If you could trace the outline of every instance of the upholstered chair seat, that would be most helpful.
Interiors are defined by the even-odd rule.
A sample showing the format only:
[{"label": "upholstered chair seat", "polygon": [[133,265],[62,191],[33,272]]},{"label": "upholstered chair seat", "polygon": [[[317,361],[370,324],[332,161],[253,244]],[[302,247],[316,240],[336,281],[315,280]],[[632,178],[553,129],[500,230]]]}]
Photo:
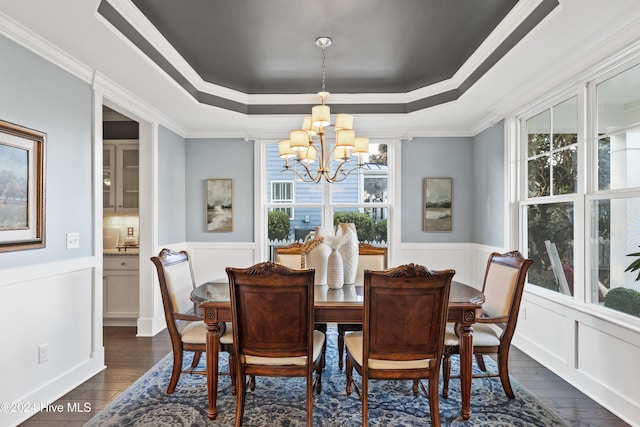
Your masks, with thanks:
[{"label": "upholstered chair seat", "polygon": [[[181,339],[183,343],[196,344],[206,344],[206,324],[202,321],[194,321],[190,322],[184,322],[178,329],[180,332]],[[226,327],[223,334],[219,338],[220,343],[229,345],[233,344],[233,332],[231,324],[228,322],[224,324]]]},{"label": "upholstered chair seat", "polygon": [[[280,358],[278,357],[265,357],[246,355],[241,355],[246,365],[260,365],[281,366],[285,366],[289,365],[294,366],[305,366],[307,363],[307,356],[289,357]],[[319,331],[315,330],[313,332],[313,354],[312,359],[315,360],[321,355],[325,342],[325,334]]]},{"label": "upholstered chair seat", "polygon": [[[473,331],[473,342],[474,346],[482,347],[497,346],[500,344],[500,340],[501,330],[498,330],[490,325],[484,324],[475,324]],[[448,322],[445,334],[445,339],[444,346],[459,346],[459,338],[455,332],[454,324]]]},{"label": "upholstered chair seat", "polygon": [[[376,369],[380,370],[389,369],[429,369],[429,364],[431,359],[425,359],[404,361],[388,360],[369,358],[369,362],[368,365],[370,369]],[[347,349],[353,356],[354,360],[358,365],[362,366],[363,342],[363,332],[361,331],[345,333],[345,345]]]}]

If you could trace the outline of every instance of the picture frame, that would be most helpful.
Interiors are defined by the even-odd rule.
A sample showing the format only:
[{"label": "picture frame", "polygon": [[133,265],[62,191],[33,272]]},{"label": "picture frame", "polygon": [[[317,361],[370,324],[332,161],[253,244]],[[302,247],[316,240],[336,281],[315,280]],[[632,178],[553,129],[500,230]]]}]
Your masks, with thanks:
[{"label": "picture frame", "polygon": [[428,232],[452,232],[452,202],[453,198],[452,189],[452,178],[424,178],[423,187],[424,187],[423,210],[423,231]]},{"label": "picture frame", "polygon": [[0,252],[14,251],[30,249],[45,248],[45,146],[46,134],[15,124],[0,120]]},{"label": "picture frame", "polygon": [[229,232],[233,231],[233,202],[232,179],[207,179],[206,188],[206,230],[209,232]]}]

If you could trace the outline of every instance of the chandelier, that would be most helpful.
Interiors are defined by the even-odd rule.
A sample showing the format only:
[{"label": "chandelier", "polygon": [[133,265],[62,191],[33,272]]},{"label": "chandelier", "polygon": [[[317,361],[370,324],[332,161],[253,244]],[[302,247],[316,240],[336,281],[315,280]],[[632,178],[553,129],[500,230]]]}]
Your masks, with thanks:
[{"label": "chandelier", "polygon": [[[330,108],[325,102],[330,93],[325,90],[325,49],[333,43],[330,37],[318,37],[314,43],[322,49],[322,90],[318,94],[322,104],[313,106],[311,116],[304,117],[302,129],[290,131],[289,139],[279,141],[279,156],[285,159],[285,165],[281,172],[290,171],[295,173],[302,182],[317,183],[324,179],[330,183],[339,182],[343,180],[354,171],[362,168],[365,155],[369,153],[369,138],[356,137],[353,128],[353,116],[348,114],[336,114],[333,126],[330,121]],[[328,147],[325,138],[325,128],[334,126],[335,141],[334,146]],[[351,156],[357,157],[358,164],[348,170],[347,165],[351,160]],[[331,158],[337,163],[335,171],[331,171]],[[316,170],[312,170],[313,164],[318,160],[318,166]]]}]

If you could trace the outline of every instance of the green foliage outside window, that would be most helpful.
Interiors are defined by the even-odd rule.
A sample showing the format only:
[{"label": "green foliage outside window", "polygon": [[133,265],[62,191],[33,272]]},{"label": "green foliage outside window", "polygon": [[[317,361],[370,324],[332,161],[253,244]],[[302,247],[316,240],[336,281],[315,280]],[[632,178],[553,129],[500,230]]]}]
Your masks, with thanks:
[{"label": "green foliage outside window", "polygon": [[375,238],[375,224],[372,218],[367,215],[368,214],[352,211],[346,212],[335,212],[333,217],[334,225],[338,225],[340,223],[354,223],[356,228],[358,239],[360,241],[373,241]]},{"label": "green foliage outside window", "polygon": [[288,240],[289,236],[290,225],[290,221],[289,216],[286,212],[278,210],[273,210],[268,212],[268,240]]},{"label": "green foliage outside window", "polygon": [[629,288],[620,287],[609,290],[606,296],[604,304],[606,307],[620,311],[635,316],[640,317],[640,292]]}]

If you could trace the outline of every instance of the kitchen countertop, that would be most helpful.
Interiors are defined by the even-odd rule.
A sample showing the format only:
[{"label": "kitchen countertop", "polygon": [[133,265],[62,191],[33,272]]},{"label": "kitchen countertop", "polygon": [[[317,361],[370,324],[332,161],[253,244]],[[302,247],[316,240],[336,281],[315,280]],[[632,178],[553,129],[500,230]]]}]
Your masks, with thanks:
[{"label": "kitchen countertop", "polygon": [[135,247],[136,248],[132,247],[130,248],[122,249],[120,250],[116,248],[110,249],[103,249],[103,255],[107,256],[138,256],[139,254],[139,248]]}]

